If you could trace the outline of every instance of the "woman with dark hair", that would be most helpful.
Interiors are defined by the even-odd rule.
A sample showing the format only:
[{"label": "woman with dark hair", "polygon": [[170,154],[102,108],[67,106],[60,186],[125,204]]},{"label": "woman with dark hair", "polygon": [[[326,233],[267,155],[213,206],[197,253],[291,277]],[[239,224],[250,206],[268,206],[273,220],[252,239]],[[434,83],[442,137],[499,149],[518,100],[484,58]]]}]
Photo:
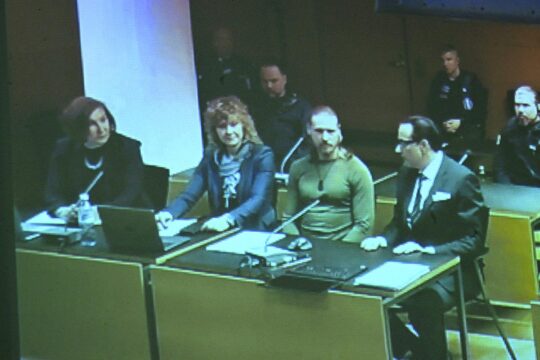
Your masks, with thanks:
[{"label": "woman with dark hair", "polygon": [[274,158],[271,149],[263,145],[257,133],[252,119],[245,105],[235,96],[218,98],[210,101],[204,116],[208,145],[203,157],[185,191],[168,207],[156,215],[156,219],[163,225],[189,211],[201,196],[207,191],[212,217],[203,224],[202,230],[223,231],[235,226],[252,229],[268,229],[275,221],[275,212],[272,205],[272,189],[274,177]]},{"label": "woman with dark hair", "polygon": [[104,172],[89,194],[92,202],[98,204],[108,204],[122,206],[145,206],[142,186],[143,182],[143,165],[140,149],[140,142],[120,134],[116,132],[116,121],[103,102],[88,97],[77,97],[64,110],[59,118],[67,136],[58,141],[52,155],[45,194],[46,204],[50,212],[59,217],[70,220],[76,217],[76,205],[79,194],[83,192],[102,170]]}]

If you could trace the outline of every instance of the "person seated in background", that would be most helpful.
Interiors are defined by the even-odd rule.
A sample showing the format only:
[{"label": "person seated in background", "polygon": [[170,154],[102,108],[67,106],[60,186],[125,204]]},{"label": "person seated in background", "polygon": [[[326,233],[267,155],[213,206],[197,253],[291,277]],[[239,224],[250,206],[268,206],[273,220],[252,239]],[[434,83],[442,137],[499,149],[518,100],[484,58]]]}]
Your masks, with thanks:
[{"label": "person seated in background", "polygon": [[[474,267],[473,260],[483,249],[485,233],[482,215],[483,199],[478,179],[470,170],[451,159],[441,151],[441,136],[436,126],[430,119],[420,116],[411,116],[399,125],[397,151],[404,159],[404,166],[400,169],[397,180],[397,203],[394,208],[393,218],[386,228],[382,236],[370,237],[363,240],[360,247],[370,252],[381,247],[391,246],[395,255],[404,255],[413,253],[434,254],[444,254],[460,256],[465,298],[470,298],[479,292],[479,286]],[[408,351],[412,351],[413,359],[442,360],[447,358],[447,347],[445,333],[444,312],[454,306],[456,290],[453,276],[449,275],[409,298],[402,304],[419,336],[414,335],[398,318],[395,313],[390,314],[391,335],[394,354],[401,358]]]},{"label": "person seated in background", "polygon": [[320,203],[304,215],[297,223],[285,227],[284,231],[290,234],[302,234],[302,236],[350,242],[359,242],[372,233],[374,222],[374,187],[370,171],[362,161],[340,145],[343,139],[338,118],[336,114],[330,107],[322,106],[314,109],[311,119],[308,123],[307,131],[312,141],[312,149],[311,153],[293,163],[290,170],[288,188],[287,201],[283,219],[285,220],[315,200],[320,199]]},{"label": "person seated in background", "polygon": [[460,68],[460,59],[457,49],[451,45],[446,45],[441,52],[441,58],[444,69],[437,73],[430,86],[427,105],[429,115],[437,124],[442,134],[444,142],[448,143],[449,150],[461,151],[478,147],[484,138],[484,130],[486,114],[487,96],[486,91],[475,74]]},{"label": "person seated in background", "polygon": [[208,190],[208,198],[211,211],[210,217],[200,229],[220,232],[236,226],[251,229],[268,229],[275,221],[275,211],[272,204],[274,173],[274,157],[270,148],[262,144],[246,106],[235,96],[214,99],[210,101],[204,115],[206,132],[208,144],[203,157],[196,169],[185,191],[180,195],[166,208],[156,215],[156,221],[165,226],[174,218],[180,217],[190,210],[204,193]]},{"label": "person seated in background", "polygon": [[248,60],[236,53],[235,48],[234,36],[231,29],[221,25],[212,32],[211,49],[211,53],[204,56],[197,56],[197,64],[198,84],[201,113],[206,109],[207,102],[218,97],[229,96],[236,96],[245,102],[250,98],[253,89],[257,81],[257,71],[254,65]]},{"label": "person seated in background", "polygon": [[[312,108],[309,102],[288,89],[288,84],[287,70],[281,62],[275,59],[268,59],[260,64],[260,73],[261,91],[250,106],[257,129],[262,141],[272,149],[275,155],[276,166],[280,167],[284,158],[292,149],[299,139],[305,135],[305,126],[311,115]],[[307,147],[303,146],[294,152],[291,158],[286,165],[287,170],[293,160],[301,157],[307,154]]]},{"label": "person seated in background", "polygon": [[45,201],[50,213],[70,221],[77,217],[77,210],[75,205],[80,195],[97,176],[99,172],[103,171],[103,175],[89,193],[92,203],[122,206],[143,207],[149,205],[143,190],[143,164],[140,148],[142,144],[138,141],[118,133],[115,119],[104,103],[89,97],[76,97],[64,110],[59,118],[67,136],[57,142],[52,154],[45,192]]},{"label": "person seated in background", "polygon": [[505,127],[501,132],[497,140],[497,149],[494,161],[494,176],[496,182],[501,183],[531,186],[540,186],[540,106],[538,102],[538,94],[531,86],[521,86],[515,91],[514,100],[514,104],[515,116],[510,119]]}]

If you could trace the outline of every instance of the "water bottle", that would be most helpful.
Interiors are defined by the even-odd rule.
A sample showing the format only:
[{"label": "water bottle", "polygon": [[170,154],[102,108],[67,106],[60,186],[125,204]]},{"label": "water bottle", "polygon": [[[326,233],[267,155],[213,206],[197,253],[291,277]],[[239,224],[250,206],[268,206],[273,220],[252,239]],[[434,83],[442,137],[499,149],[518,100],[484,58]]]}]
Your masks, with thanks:
[{"label": "water bottle", "polygon": [[486,174],[484,164],[483,166],[482,164],[478,166],[478,177],[480,181],[481,182],[485,182]]},{"label": "water bottle", "polygon": [[94,211],[91,204],[89,200],[89,196],[86,192],[79,195],[78,210],[78,224],[81,229],[80,238],[82,246],[94,246],[96,243],[95,239],[91,230],[94,224],[95,220]]}]

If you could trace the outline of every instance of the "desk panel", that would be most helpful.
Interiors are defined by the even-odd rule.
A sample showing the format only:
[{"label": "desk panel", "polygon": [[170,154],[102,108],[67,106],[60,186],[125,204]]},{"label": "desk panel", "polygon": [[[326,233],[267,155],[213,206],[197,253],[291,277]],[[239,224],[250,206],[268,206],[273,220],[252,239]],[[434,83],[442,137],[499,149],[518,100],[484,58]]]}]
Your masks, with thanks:
[{"label": "desk panel", "polygon": [[152,279],[158,338],[161,359],[322,359],[326,360],[333,359],[388,359],[389,353],[385,339],[383,303],[380,298],[363,295],[335,292],[324,294],[307,293],[301,291],[265,288],[260,281],[161,267],[152,267],[150,271]]},{"label": "desk panel", "polygon": [[534,338],[534,342],[536,351],[536,359],[540,359],[540,302],[538,301],[532,301],[531,303],[532,321]]},{"label": "desk panel", "polygon": [[140,264],[82,257],[17,249],[17,268],[21,353],[24,358],[35,359],[67,360],[124,359],[150,359],[150,348],[142,268]]},{"label": "desk panel", "polygon": [[527,216],[495,211],[491,211],[486,243],[490,249],[485,258],[485,266],[486,288],[489,297],[494,301],[527,304],[538,295],[538,288],[537,268],[531,219]]}]

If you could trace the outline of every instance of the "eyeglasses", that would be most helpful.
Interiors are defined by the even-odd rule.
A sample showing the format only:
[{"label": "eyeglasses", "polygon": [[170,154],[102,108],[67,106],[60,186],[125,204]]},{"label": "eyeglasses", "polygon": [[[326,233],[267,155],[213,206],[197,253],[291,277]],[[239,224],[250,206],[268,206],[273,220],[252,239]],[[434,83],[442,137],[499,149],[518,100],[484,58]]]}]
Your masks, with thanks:
[{"label": "eyeglasses", "polygon": [[398,140],[397,144],[397,148],[402,149],[409,145],[413,143],[415,143],[418,141],[410,140]]}]

